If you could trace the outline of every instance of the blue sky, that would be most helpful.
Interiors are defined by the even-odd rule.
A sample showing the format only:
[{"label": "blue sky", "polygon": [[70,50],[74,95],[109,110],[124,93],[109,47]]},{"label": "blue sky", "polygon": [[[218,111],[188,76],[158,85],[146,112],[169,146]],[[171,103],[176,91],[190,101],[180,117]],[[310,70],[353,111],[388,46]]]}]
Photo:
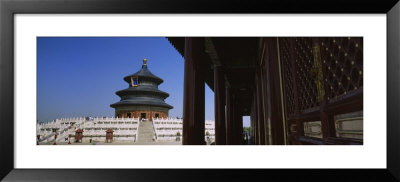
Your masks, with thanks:
[{"label": "blue sky", "polygon": [[[114,92],[128,87],[127,83],[123,81],[123,77],[134,73],[141,68],[143,58],[147,58],[148,67],[151,72],[164,80],[159,89],[168,93],[171,95],[164,101],[175,107],[168,112],[170,117],[182,117],[183,91],[184,59],[166,39],[162,37],[49,37],[37,37],[37,119],[40,121],[50,121],[57,118],[66,117],[93,116],[114,116],[114,109],[108,105],[121,100]],[[214,120],[214,94],[206,85],[206,120]],[[249,125],[246,121],[244,125]],[[244,120],[248,120],[247,116]]]}]

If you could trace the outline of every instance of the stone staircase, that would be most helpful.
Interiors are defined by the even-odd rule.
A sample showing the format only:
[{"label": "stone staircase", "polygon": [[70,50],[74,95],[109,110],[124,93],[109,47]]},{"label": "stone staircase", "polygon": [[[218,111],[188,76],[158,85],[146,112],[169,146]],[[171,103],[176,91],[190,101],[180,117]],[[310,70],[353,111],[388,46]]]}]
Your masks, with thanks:
[{"label": "stone staircase", "polygon": [[[76,127],[75,126],[73,127],[74,126],[70,126],[61,131],[61,135],[58,135],[56,141],[56,143],[61,142],[66,141],[64,141],[65,137],[68,137],[68,134],[69,130],[75,131]],[[54,141],[54,137],[55,133],[50,133],[52,134],[48,135],[40,140],[39,142],[44,142],[44,143],[48,142],[49,143],[53,143]],[[72,142],[72,137],[71,140]]]},{"label": "stone staircase", "polygon": [[154,134],[155,135],[153,127],[153,123],[151,122],[141,122],[139,123],[138,132],[138,141],[135,143],[140,144],[145,144],[154,143],[153,138]]}]

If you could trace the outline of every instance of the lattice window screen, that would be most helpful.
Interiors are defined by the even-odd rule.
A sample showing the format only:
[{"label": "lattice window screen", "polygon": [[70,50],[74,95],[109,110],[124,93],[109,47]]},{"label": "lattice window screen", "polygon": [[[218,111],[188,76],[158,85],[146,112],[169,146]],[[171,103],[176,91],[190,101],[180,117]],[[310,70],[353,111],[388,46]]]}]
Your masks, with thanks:
[{"label": "lattice window screen", "polygon": [[[296,100],[294,91],[297,90],[297,93],[300,113],[312,108],[316,108],[319,106],[317,82],[317,69],[322,69],[323,74],[324,98],[329,102],[340,99],[345,95],[349,95],[355,92],[359,89],[363,87],[363,41],[362,37],[329,37],[318,39],[318,42],[313,42],[312,38],[279,38],[280,59],[283,66],[282,70],[286,102],[286,112],[288,116],[295,114],[295,104]],[[321,59],[319,65],[323,65],[318,68],[314,59],[313,46],[318,43]],[[293,41],[293,52],[290,42]],[[292,69],[295,65],[296,70]],[[293,87],[297,84],[297,88]]]},{"label": "lattice window screen", "polygon": [[314,69],[313,71],[314,63],[314,59],[312,47],[312,38],[295,38],[294,54],[295,58],[295,62],[297,67],[296,74],[297,88],[298,92],[299,106],[301,111],[315,107],[320,105],[317,98],[318,94],[316,83],[316,74]]},{"label": "lattice window screen", "polygon": [[322,65],[327,77],[324,80],[324,84],[326,84],[326,96],[327,100],[337,99],[339,97],[350,93],[362,88],[363,84],[363,45],[362,38],[346,38],[342,37],[340,38],[325,38],[320,42],[321,48],[321,55],[323,63]]},{"label": "lattice window screen", "polygon": [[283,62],[283,74],[285,94],[286,102],[286,110],[287,108],[286,114],[291,115],[295,113],[295,109],[294,90],[294,86],[293,82],[292,69],[293,65],[291,59],[292,55],[290,53],[290,48],[291,50],[290,43],[290,38],[281,38],[280,40],[281,60],[282,64]]}]

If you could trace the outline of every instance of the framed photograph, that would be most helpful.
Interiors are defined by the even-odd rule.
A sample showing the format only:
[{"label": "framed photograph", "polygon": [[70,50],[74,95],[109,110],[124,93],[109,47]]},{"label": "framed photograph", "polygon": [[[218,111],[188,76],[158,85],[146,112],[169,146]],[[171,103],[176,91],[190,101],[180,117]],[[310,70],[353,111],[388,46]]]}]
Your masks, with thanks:
[{"label": "framed photograph", "polygon": [[1,47],[0,51],[1,107],[0,113],[1,169],[0,178],[6,181],[40,181],[44,179],[52,181],[114,181],[182,179],[213,180],[209,177],[244,179],[271,179],[277,181],[322,179],[328,181],[355,180],[400,181],[399,134],[399,96],[399,30],[400,4],[396,1],[378,2],[333,1],[327,6],[314,1],[296,2],[275,1],[263,2],[234,2],[230,3],[206,1],[176,2],[88,1],[33,1],[0,1]]}]

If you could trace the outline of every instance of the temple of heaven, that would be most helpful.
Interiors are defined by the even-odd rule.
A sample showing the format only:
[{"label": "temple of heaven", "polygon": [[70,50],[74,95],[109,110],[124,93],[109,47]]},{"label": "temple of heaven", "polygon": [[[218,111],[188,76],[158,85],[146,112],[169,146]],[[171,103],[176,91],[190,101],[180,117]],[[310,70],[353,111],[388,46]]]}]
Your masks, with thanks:
[{"label": "temple of heaven", "polygon": [[142,120],[152,121],[152,118],[164,118],[168,117],[168,111],[174,107],[168,104],[164,101],[169,95],[169,94],[158,89],[158,85],[164,81],[150,72],[147,66],[147,60],[144,58],[142,67],[139,71],[131,75],[124,77],[124,80],[129,84],[128,88],[115,92],[121,99],[120,101],[110,105],[113,108],[115,108],[115,117],[124,118],[138,118]]}]

